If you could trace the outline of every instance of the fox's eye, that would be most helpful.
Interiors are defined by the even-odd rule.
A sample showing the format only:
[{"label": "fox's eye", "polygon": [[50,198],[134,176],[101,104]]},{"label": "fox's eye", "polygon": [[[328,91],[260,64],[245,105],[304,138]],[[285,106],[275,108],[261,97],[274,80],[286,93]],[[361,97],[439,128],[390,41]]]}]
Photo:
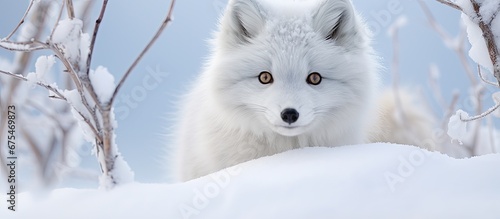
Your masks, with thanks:
[{"label": "fox's eye", "polygon": [[315,85],[319,85],[322,81],[322,77],[319,73],[315,72],[312,73],[308,75],[307,80],[306,80],[308,84]]},{"label": "fox's eye", "polygon": [[266,71],[260,73],[259,78],[260,83],[264,84],[268,84],[273,83],[273,77],[271,73]]}]

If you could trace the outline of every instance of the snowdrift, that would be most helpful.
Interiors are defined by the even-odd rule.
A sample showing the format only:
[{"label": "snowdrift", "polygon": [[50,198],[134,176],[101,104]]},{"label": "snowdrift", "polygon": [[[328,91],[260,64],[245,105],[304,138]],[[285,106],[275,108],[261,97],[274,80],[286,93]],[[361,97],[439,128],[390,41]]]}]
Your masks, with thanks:
[{"label": "snowdrift", "polygon": [[124,218],[245,218],[252,219],[273,218],[478,218],[500,218],[500,154],[477,157],[470,159],[456,159],[437,153],[425,151],[415,147],[386,144],[369,144],[334,148],[305,148],[248,162],[190,182],[177,184],[147,184],[131,183],[108,192],[97,190],[58,189],[43,197],[30,193],[22,193],[17,198],[17,212],[8,211],[4,200],[0,210],[0,218],[47,218],[76,219],[99,218],[105,219]]}]

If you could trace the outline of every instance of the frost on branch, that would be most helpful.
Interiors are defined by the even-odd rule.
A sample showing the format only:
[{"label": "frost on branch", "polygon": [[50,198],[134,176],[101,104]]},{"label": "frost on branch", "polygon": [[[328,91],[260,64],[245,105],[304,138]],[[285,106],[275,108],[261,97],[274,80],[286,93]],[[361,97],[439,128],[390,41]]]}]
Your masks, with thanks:
[{"label": "frost on branch", "polygon": [[89,52],[90,40],[89,34],[85,33],[82,33],[83,22],[78,19],[68,19],[70,18],[59,21],[53,33],[51,41],[61,49],[63,54],[69,62],[73,64],[75,69],[77,72],[84,69],[86,65],[86,59]]},{"label": "frost on branch", "polygon": [[467,27],[468,36],[472,47],[469,53],[470,56],[474,61],[493,74],[500,84],[500,17],[498,16],[500,12],[500,5],[498,1],[494,0],[458,0],[454,1],[446,0],[437,0],[440,2],[444,3],[462,11],[462,19]]},{"label": "frost on branch", "polygon": [[[456,107],[461,103],[460,92],[453,91],[451,101],[446,100],[439,85],[439,78],[434,76],[437,66],[433,66],[430,71],[430,84],[435,97],[443,112],[443,119],[441,128],[446,134],[438,134],[445,153],[455,157],[470,157],[497,152],[500,145],[496,139],[498,132],[489,116],[493,113],[498,113],[499,103],[493,94],[495,105],[486,110],[484,107],[487,103],[488,86],[498,87],[498,82],[492,82],[482,73],[489,70],[493,73],[493,60],[489,54],[499,54],[495,52],[498,44],[492,47],[486,33],[496,33],[494,38],[498,39],[498,30],[494,31],[498,27],[491,24],[497,22],[500,11],[500,5],[498,1],[454,0],[435,0],[462,12],[460,22],[462,29],[456,36],[450,35],[438,22],[423,0],[418,1],[429,22],[430,26],[440,37],[445,45],[456,53],[464,70],[470,82],[469,95],[465,97],[470,107],[468,111],[473,112],[476,116],[469,116],[463,111],[457,111]],[[474,66],[470,59],[477,62],[480,66]],[[465,52],[471,48],[469,55]],[[492,22],[483,22],[488,19]]]},{"label": "frost on branch", "polygon": [[[73,0],[49,1],[40,1],[32,0],[25,14],[20,22],[8,36],[0,39],[0,47],[13,51],[20,52],[24,55],[32,55],[32,52],[39,50],[49,50],[53,55],[39,57],[35,65],[35,72],[24,74],[29,62],[25,61],[18,70],[7,69],[0,66],[0,72],[5,80],[0,82],[15,87],[22,81],[47,89],[49,93],[52,103],[36,104],[40,111],[45,111],[45,105],[65,103],[65,113],[71,115],[72,125],[80,128],[86,141],[93,143],[94,151],[101,169],[102,175],[99,179],[102,188],[110,189],[117,185],[133,181],[134,174],[119,152],[115,140],[115,132],[117,125],[113,110],[113,101],[124,82],[144,55],[159,37],[171,19],[175,0],[171,1],[167,16],[155,35],[125,73],[123,78],[115,86],[115,79],[105,67],[99,66],[96,70],[91,69],[92,52],[107,5],[107,0],[104,0],[92,34],[85,33],[82,20],[86,20],[85,15],[80,18],[75,17],[75,9],[88,12],[87,8],[74,8]],[[51,5],[57,5],[58,10],[57,20],[36,25],[40,31],[27,37],[24,30],[32,24],[24,20],[32,18],[31,13],[37,13],[41,11],[50,11]],[[63,87],[51,71],[53,64],[61,64],[63,71],[59,73],[64,77],[68,77]],[[50,112],[48,115],[55,120],[59,120],[59,114]],[[49,27],[51,33],[43,37],[43,27]],[[11,37],[16,34],[22,35],[22,40],[13,41]],[[12,98],[2,96],[2,99],[7,99],[3,104],[8,105],[12,102]],[[35,16],[37,21],[46,19],[47,15]],[[38,10],[40,5],[47,4],[45,10]],[[67,127],[61,122],[61,127]],[[58,135],[65,137],[65,133]],[[79,5],[92,5],[87,3]],[[30,95],[27,100],[32,100]]]},{"label": "frost on branch", "polygon": [[[18,25],[15,32],[7,37],[0,39],[0,47],[14,51],[12,61],[8,61],[0,57],[0,103],[1,110],[0,121],[0,161],[5,157],[4,143],[6,139],[4,134],[7,113],[3,111],[8,106],[12,105],[16,106],[17,121],[16,140],[18,141],[20,157],[23,157],[22,167],[25,173],[31,173],[32,177],[29,181],[38,186],[50,187],[56,184],[68,174],[80,174],[77,152],[82,145],[83,141],[81,133],[70,111],[70,107],[59,100],[50,100],[47,96],[48,92],[40,89],[33,89],[36,84],[51,90],[50,96],[59,98],[56,82],[66,81],[66,75],[56,77],[53,73],[53,66],[57,63],[54,55],[35,57],[33,51],[48,47],[36,41],[42,34],[47,24],[52,2],[31,2],[30,7],[23,19],[23,25]],[[28,66],[36,59],[34,67]],[[27,83],[19,81],[19,79],[27,81]],[[2,169],[1,174],[5,173],[5,169]],[[27,72],[34,68],[32,73]],[[10,77],[5,73],[11,73]],[[47,84],[50,80],[53,84]]]}]

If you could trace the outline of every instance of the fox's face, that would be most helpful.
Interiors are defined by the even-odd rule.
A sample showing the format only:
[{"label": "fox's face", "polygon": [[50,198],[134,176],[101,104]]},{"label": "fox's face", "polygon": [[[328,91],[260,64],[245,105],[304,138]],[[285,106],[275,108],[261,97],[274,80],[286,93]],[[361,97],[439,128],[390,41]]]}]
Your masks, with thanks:
[{"label": "fox's face", "polygon": [[282,9],[261,3],[257,0],[232,0],[229,4],[216,40],[217,47],[213,65],[215,75],[213,85],[218,97],[230,116],[246,125],[255,132],[270,130],[285,136],[297,136],[310,132],[317,132],[321,128],[344,125],[352,117],[361,112],[373,89],[375,76],[373,70],[374,63],[362,26],[356,17],[349,0],[334,0],[294,2],[289,1],[296,6]]}]

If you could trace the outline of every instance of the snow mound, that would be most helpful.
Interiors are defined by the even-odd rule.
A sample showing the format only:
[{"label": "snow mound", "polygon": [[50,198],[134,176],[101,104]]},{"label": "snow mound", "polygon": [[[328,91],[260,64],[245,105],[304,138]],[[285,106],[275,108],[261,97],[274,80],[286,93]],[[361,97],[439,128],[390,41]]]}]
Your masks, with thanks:
[{"label": "snow mound", "polygon": [[300,149],[248,162],[189,182],[176,184],[128,184],[108,192],[96,190],[61,189],[53,191],[48,197],[43,198],[37,197],[30,193],[22,193],[18,198],[18,208],[16,213],[7,212],[6,207],[0,210],[0,215],[6,215],[10,218],[70,218],[74,219],[101,218],[233,218],[263,219],[268,218],[444,218],[499,218],[500,211],[500,154],[477,157],[470,159],[454,159],[442,154],[425,151],[415,147],[385,144],[371,144],[333,148],[312,148]]}]

